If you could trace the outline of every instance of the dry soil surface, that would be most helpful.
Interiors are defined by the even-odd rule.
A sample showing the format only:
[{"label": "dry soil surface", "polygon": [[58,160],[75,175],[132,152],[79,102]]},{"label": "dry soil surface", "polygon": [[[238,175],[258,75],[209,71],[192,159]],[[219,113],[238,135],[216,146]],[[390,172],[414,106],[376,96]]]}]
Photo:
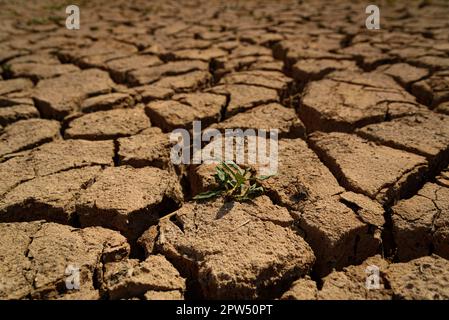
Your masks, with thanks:
[{"label": "dry soil surface", "polygon": [[[79,1],[81,16],[79,31],[65,28],[65,1],[0,1],[0,299],[449,299],[449,3],[445,1],[380,1],[381,30],[366,30],[366,2],[344,1]],[[203,129],[279,129],[279,162],[277,174],[264,182],[266,193],[252,201],[240,203],[218,199],[196,202],[191,197],[214,186],[214,165],[174,165],[170,158],[170,132],[180,127],[191,131],[194,120],[201,120]],[[366,287],[367,269],[377,266],[380,278],[377,289]],[[74,269],[79,270],[80,288],[66,286]]]}]

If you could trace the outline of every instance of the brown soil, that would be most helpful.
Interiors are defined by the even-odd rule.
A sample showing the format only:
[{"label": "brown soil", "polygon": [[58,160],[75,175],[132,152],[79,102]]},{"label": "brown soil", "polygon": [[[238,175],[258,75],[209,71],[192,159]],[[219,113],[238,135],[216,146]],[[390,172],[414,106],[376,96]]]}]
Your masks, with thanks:
[{"label": "brown soil", "polygon": [[[0,2],[0,299],[340,299],[449,299],[449,54],[448,3],[443,1],[420,2],[392,1],[381,8],[381,30],[365,29],[365,3],[335,1],[200,1],[194,6],[185,1],[84,1],[81,6],[81,30],[65,29],[65,10],[54,1]],[[171,159],[170,131],[179,128],[192,129],[193,120],[202,120],[202,129],[279,129],[278,174],[262,182],[266,194],[244,203],[221,198],[196,202],[192,196],[215,187],[213,164],[174,165]],[[80,269],[80,290],[66,288],[66,268],[71,265]],[[375,290],[366,289],[367,266],[378,266],[381,286]]]}]

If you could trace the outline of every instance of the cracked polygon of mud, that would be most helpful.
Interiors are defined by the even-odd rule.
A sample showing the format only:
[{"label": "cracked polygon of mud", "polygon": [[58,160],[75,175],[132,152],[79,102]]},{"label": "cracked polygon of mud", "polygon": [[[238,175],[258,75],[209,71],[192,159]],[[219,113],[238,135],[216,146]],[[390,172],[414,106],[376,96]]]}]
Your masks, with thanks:
[{"label": "cracked polygon of mud", "polygon": [[[402,47],[389,48],[389,54],[398,58],[401,60],[404,60],[421,67],[432,69],[435,62],[436,61],[432,61],[435,57],[431,55],[439,54],[440,52],[429,48],[415,47],[409,45]],[[426,56],[427,54],[432,56]]]},{"label": "cracked polygon of mud", "polygon": [[[383,50],[368,42],[355,42],[349,46],[336,51],[340,54],[346,55],[355,59],[362,68],[366,70],[371,70],[377,66],[393,59],[389,54],[383,52]],[[354,40],[357,41],[357,39]]]},{"label": "cracked polygon of mud", "polygon": [[416,300],[420,299],[431,300],[445,300],[449,298],[448,285],[448,260],[442,258],[436,255],[432,255],[416,259],[406,263],[390,264],[385,277],[389,283],[395,296],[401,299],[411,299]]},{"label": "cracked polygon of mud", "polygon": [[286,300],[295,300],[299,299],[312,300],[324,300],[328,299],[337,300],[349,300],[353,299],[360,300],[370,299],[371,300],[386,299],[390,298],[390,294],[389,290],[385,288],[385,284],[380,277],[380,288],[373,290],[366,289],[366,279],[367,275],[365,271],[369,265],[376,265],[383,273],[389,264],[379,256],[375,256],[369,258],[359,265],[347,267],[340,271],[334,271],[322,279],[323,285],[319,290],[315,282],[307,279],[299,279],[293,283],[290,289],[284,293],[281,299]]},{"label": "cracked polygon of mud", "polygon": [[76,168],[99,165],[104,166],[113,165],[114,150],[113,141],[61,140],[47,143],[31,150],[18,153],[6,161],[0,163],[0,176],[4,177],[0,189],[0,195],[2,195],[21,183],[35,178],[52,174]]},{"label": "cracked polygon of mud", "polygon": [[111,73],[113,79],[118,82],[124,82],[129,81],[129,73],[134,70],[138,70],[144,68],[153,67],[164,63],[156,56],[148,55],[132,55],[134,56],[125,57],[111,60],[106,63],[106,67]]},{"label": "cracked polygon of mud", "polygon": [[273,51],[274,57],[283,60],[286,66],[287,70],[290,70],[293,64],[302,59],[341,59],[348,58],[348,55],[333,53],[331,51],[339,49],[341,39],[329,37],[325,35],[321,35],[314,37],[307,35],[298,35],[297,37],[280,41],[274,46]]},{"label": "cracked polygon of mud", "polygon": [[136,168],[148,166],[154,166],[163,169],[173,169],[173,165],[170,158],[170,150],[173,144],[168,134],[162,133],[161,128],[153,127],[145,130],[136,135],[118,139],[118,148],[119,165],[129,165]]},{"label": "cracked polygon of mud", "polygon": [[256,44],[264,46],[271,46],[271,45],[284,39],[284,37],[280,34],[279,34],[272,32],[267,32],[267,30],[248,30],[243,33],[240,37],[241,42],[242,41],[246,41],[252,44]]},{"label": "cracked polygon of mud", "polygon": [[[226,42],[231,41],[235,41],[236,39],[236,35],[229,31],[226,31],[215,28],[212,28],[215,30],[209,30],[208,28],[202,27],[198,27],[198,28],[195,32],[197,38],[210,43],[214,43],[216,41],[221,40]],[[184,35],[189,36],[189,32],[192,30],[186,29],[188,30],[184,30]],[[202,46],[205,48],[207,47]],[[175,45],[175,43],[172,44]],[[216,46],[219,47],[219,45]]]},{"label": "cracked polygon of mud", "polygon": [[132,95],[135,100],[143,103],[147,103],[154,100],[164,100],[169,98],[174,94],[174,90],[167,88],[158,87],[151,85],[142,85],[144,86],[139,86],[129,89],[129,93]]},{"label": "cracked polygon of mud", "polygon": [[390,77],[377,72],[365,73],[346,71],[332,73],[322,80],[311,82],[305,87],[298,112],[301,119],[309,131],[319,130],[324,131],[351,131],[358,127],[373,123],[384,121],[387,117],[392,118],[415,114],[426,108],[417,103],[414,97],[407,92]]},{"label": "cracked polygon of mud", "polygon": [[172,76],[181,74],[185,74],[189,72],[200,71],[208,71],[208,64],[202,61],[188,61],[177,61],[169,62],[165,64],[157,66],[147,67],[137,69],[131,71],[127,74],[128,80],[132,85],[143,85],[153,83],[167,76]]},{"label": "cracked polygon of mud", "polygon": [[359,135],[367,139],[375,141],[393,148],[400,149],[426,157],[433,172],[434,171],[439,171],[449,163],[449,117],[447,116],[431,112],[426,112],[413,116],[405,117],[391,120],[392,121],[369,125],[356,131]]},{"label": "cracked polygon of mud", "polygon": [[155,36],[158,37],[160,36],[162,38],[172,36],[180,32],[189,28],[189,27],[190,26],[183,21],[178,20],[180,19],[176,19],[176,21],[171,21],[174,23],[169,23],[167,26],[165,23],[161,25],[161,28],[157,29],[154,33]]},{"label": "cracked polygon of mud", "polygon": [[5,155],[12,153],[30,149],[44,143],[60,138],[60,125],[57,121],[41,119],[30,119],[16,122],[4,128],[0,135],[0,159]]},{"label": "cracked polygon of mud", "polygon": [[16,49],[12,48],[9,46],[3,43],[1,44],[0,45],[0,63],[2,63],[12,59],[19,56],[29,53],[29,51],[21,49]]},{"label": "cracked polygon of mud", "polygon": [[330,169],[342,186],[349,190],[363,194],[383,204],[389,204],[401,198],[412,195],[423,181],[428,170],[428,163],[425,157],[385,146],[381,146],[356,136],[344,133],[327,133],[315,132],[310,137],[310,143],[321,159]]},{"label": "cracked polygon of mud", "polygon": [[[408,199],[402,200],[392,207],[393,234],[397,247],[396,257],[401,261],[406,261],[418,257],[435,253],[449,260],[449,185],[433,183],[429,182],[420,189],[417,194]],[[447,177],[443,176],[436,180],[448,182]]]},{"label": "cracked polygon of mud", "polygon": [[27,89],[33,88],[33,83],[31,80],[24,78],[15,78],[17,79],[13,79],[2,81],[0,81],[0,95],[2,96],[6,95],[20,91]]},{"label": "cracked polygon of mud", "polygon": [[0,126],[6,126],[20,120],[24,120],[34,118],[38,118],[39,114],[38,110],[32,105],[26,104],[12,104],[14,105],[4,106],[0,107]]},{"label": "cracked polygon of mud", "polygon": [[[290,290],[284,293],[281,299],[292,300],[401,300],[443,300],[449,298],[448,281],[448,271],[449,261],[436,255],[432,255],[413,260],[405,263],[390,263],[378,256],[370,257],[359,265],[346,267],[341,271],[335,271],[324,278],[322,288],[318,289],[314,281],[306,279],[300,279],[294,282]],[[370,266],[375,266],[379,268],[379,289],[368,289],[366,285],[367,275],[366,269]]]},{"label": "cracked polygon of mud", "polygon": [[376,69],[376,71],[384,73],[394,78],[399,84],[405,88],[409,89],[413,83],[418,81],[428,76],[430,72],[426,69],[413,66],[406,63],[395,63],[397,64],[384,65]]},{"label": "cracked polygon of mud", "polygon": [[36,32],[38,39],[28,44],[32,52],[41,51],[45,52],[55,58],[57,57],[57,52],[64,50],[68,50],[72,48],[82,46],[86,46],[91,44],[95,41],[88,38],[74,37],[70,37],[64,36],[64,32],[53,35],[52,37],[46,37],[45,36],[45,41],[42,41],[44,38],[39,38],[39,34]]},{"label": "cracked polygon of mud", "polygon": [[212,80],[212,75],[207,71],[193,71],[188,73],[177,75],[170,76],[166,76],[154,83],[154,86],[165,88],[168,88],[180,93],[185,92],[190,92],[199,90],[208,87]]},{"label": "cracked polygon of mud", "polygon": [[182,299],[185,291],[185,279],[180,276],[178,272],[163,255],[150,255],[144,261],[140,262],[136,259],[130,259],[107,263],[104,266],[104,270],[100,290],[106,293],[109,299],[127,299],[136,297],[151,300],[169,294],[165,299],[173,300],[173,298]]},{"label": "cracked polygon of mud", "polygon": [[32,97],[34,92],[34,87],[32,88],[26,89],[22,91],[20,91],[9,93],[1,97],[1,100],[7,104],[17,104],[19,103],[30,104],[29,101]]},{"label": "cracked polygon of mud", "polygon": [[151,126],[150,120],[146,115],[142,107],[137,107],[133,108],[116,109],[105,111],[100,111],[87,114],[73,120],[69,123],[68,127],[65,131],[64,136],[67,139],[105,140],[128,136],[136,134]]},{"label": "cracked polygon of mud", "polygon": [[65,224],[73,224],[76,220],[75,206],[77,199],[85,188],[94,181],[101,171],[101,167],[97,166],[69,170],[36,178],[22,183],[3,195],[0,201],[0,221],[28,221],[43,220]]},{"label": "cracked polygon of mud", "polygon": [[282,72],[283,68],[283,61],[275,60],[271,55],[251,56],[247,56],[232,58],[228,56],[219,59],[215,59],[211,62],[214,71],[214,75],[215,79],[219,80],[224,75],[232,72],[245,70],[266,71],[275,71]]},{"label": "cracked polygon of mud", "polygon": [[381,244],[381,231],[384,224],[384,211],[382,207],[363,195],[352,193],[343,193],[342,195],[323,200],[318,200],[312,203],[305,204],[299,217],[299,225],[305,234],[304,239],[311,245],[317,258],[314,270],[319,276],[323,276],[335,269],[339,270],[347,265],[358,264],[368,257],[379,252]]},{"label": "cracked polygon of mud", "polygon": [[[449,58],[434,55],[436,56],[429,55],[432,54],[427,50],[429,49],[425,48],[423,53],[430,54],[426,56],[422,56],[415,59],[411,59],[410,62],[415,64],[419,66],[429,68],[433,70],[447,70],[449,67]],[[436,52],[436,54],[440,54],[442,52]]]},{"label": "cracked polygon of mud", "polygon": [[324,199],[341,193],[345,190],[340,187],[330,171],[321,163],[319,159],[312,150],[308,148],[307,143],[301,139],[283,139],[279,141],[278,152],[278,171],[274,176],[264,182],[264,187],[266,187],[270,196],[276,202],[294,211],[300,211],[305,202],[309,201],[313,202],[319,199]]},{"label": "cracked polygon of mud", "polygon": [[107,66],[107,62],[113,59],[127,57],[137,52],[137,48],[131,45],[127,44],[110,39],[109,41],[102,40],[96,41],[90,46],[79,48],[72,48],[69,50],[65,50],[58,52],[58,56],[65,62],[71,62],[83,68],[95,67],[104,68]]},{"label": "cracked polygon of mud", "polygon": [[[95,286],[96,281],[95,276],[102,268],[104,263],[123,260],[129,253],[129,246],[125,238],[118,233],[111,230],[97,227],[93,228],[77,229],[67,226],[39,221],[34,222],[12,223],[0,223],[1,252],[0,267],[0,298],[6,299],[97,299],[101,296]],[[69,265],[80,268],[80,290],[66,290],[65,281],[68,276],[64,272]]]},{"label": "cracked polygon of mud", "polygon": [[12,59],[8,61],[8,65],[12,66],[15,64],[27,63],[31,63],[49,65],[55,65],[60,64],[60,62],[58,58],[52,54],[51,50],[42,50],[39,52],[20,56]]},{"label": "cracked polygon of mud", "polygon": [[34,102],[32,98],[31,99],[32,88],[30,88],[22,91],[10,93],[11,94],[0,95],[0,105],[1,107],[5,107],[17,105],[22,104],[30,105],[34,105]]},{"label": "cracked polygon of mud", "polygon": [[171,100],[151,102],[144,108],[154,125],[161,128],[165,132],[173,130],[177,128],[182,128],[191,129],[193,121],[200,120],[203,127],[205,127],[220,120],[221,113],[226,103],[226,97],[222,95],[202,92],[194,93],[178,94],[171,97]]},{"label": "cracked polygon of mud", "polygon": [[168,56],[170,60],[192,60],[209,61],[212,59],[219,58],[225,56],[227,52],[218,48],[209,48],[205,49],[187,49],[170,52]]},{"label": "cracked polygon of mud", "polygon": [[280,293],[293,278],[302,276],[308,273],[314,261],[314,255],[307,243],[288,226],[293,220],[286,209],[272,204],[268,197],[262,196],[249,203],[225,202],[219,199],[207,202],[195,203],[187,203],[175,213],[174,222],[169,219],[161,219],[159,223],[159,236],[157,242],[158,251],[164,254],[180,271],[182,275],[196,281],[202,296],[206,298],[264,298],[273,297]]},{"label": "cracked polygon of mud", "polygon": [[305,83],[309,81],[318,80],[322,78],[326,75],[334,71],[350,70],[355,71],[360,71],[355,62],[350,60],[326,59],[301,59],[292,66],[291,71],[292,77],[296,80]]},{"label": "cracked polygon of mud", "polygon": [[264,105],[258,106],[245,112],[239,113],[217,124],[214,124],[210,127],[224,131],[227,129],[240,129],[244,130],[249,129],[262,129],[268,131],[273,128],[279,129],[279,138],[305,138],[305,128],[303,124],[296,114],[295,110],[291,108],[287,108],[277,103],[271,103]]},{"label": "cracked polygon of mud", "polygon": [[281,99],[285,99],[295,92],[295,85],[294,80],[286,76],[282,72],[271,71],[251,70],[249,71],[244,71],[232,73],[226,75],[220,80],[219,84],[241,84],[248,85],[257,86],[265,88],[275,89]]},{"label": "cracked polygon of mud", "polygon": [[432,43],[426,48],[416,46],[417,43],[425,43],[427,39],[426,39],[417,35],[395,31],[390,32],[368,33],[358,33],[352,40],[353,45],[343,49],[344,52],[353,53],[357,56],[362,59],[361,63],[365,69],[371,69],[385,62],[391,62],[391,60],[400,60],[404,61],[415,58],[427,53],[430,54],[434,53],[438,54],[438,51],[432,49]]},{"label": "cracked polygon of mud", "polygon": [[424,104],[433,108],[444,102],[449,101],[449,71],[442,71],[434,73],[431,77],[420,81],[413,84],[411,90],[413,94],[417,97],[418,101]]},{"label": "cracked polygon of mud", "polygon": [[135,101],[133,99],[130,95],[126,93],[115,92],[113,93],[96,96],[89,98],[83,101],[80,107],[80,111],[86,113],[90,112],[103,111],[114,109],[129,107],[133,106]]},{"label": "cracked polygon of mud", "polygon": [[114,84],[107,73],[105,71],[94,69],[88,69],[40,81],[35,88],[34,98],[36,106],[39,110],[42,116],[60,119],[66,116],[74,111],[78,110],[83,100],[94,95],[110,92]]},{"label": "cracked polygon of mud", "polygon": [[262,59],[258,59],[258,60],[252,63],[248,68],[248,70],[254,70],[271,71],[275,71],[282,72],[283,70],[283,63],[282,61],[272,60],[271,59],[267,61]]},{"label": "cracked polygon of mud", "polygon": [[224,57],[216,59],[214,61],[221,61],[232,60],[251,56],[254,57],[261,56],[265,57],[272,56],[272,52],[268,48],[263,46],[259,46],[249,45],[245,42],[235,39],[233,40],[229,40],[217,43],[215,45],[220,48],[229,52],[229,54]]},{"label": "cracked polygon of mud", "polygon": [[151,167],[137,168],[125,166],[107,168],[96,177],[94,182],[81,193],[76,202],[76,208],[81,226],[103,226],[119,231],[133,242],[151,225],[157,223],[159,217],[176,209],[182,201],[183,197],[177,177],[167,171]]},{"label": "cracked polygon of mud", "polygon": [[259,105],[274,102],[280,102],[280,100],[276,90],[261,87],[239,84],[231,84],[227,85],[219,85],[206,90],[209,92],[228,96],[229,102],[226,107],[225,114],[226,118]]},{"label": "cracked polygon of mud", "polygon": [[235,48],[229,56],[229,58],[241,58],[245,57],[264,56],[271,56],[272,52],[270,48],[267,48],[263,46],[255,45],[245,45],[240,44]]},{"label": "cracked polygon of mud", "polygon": [[166,57],[168,55],[170,55],[170,51],[176,51],[190,49],[206,49],[210,47],[213,42],[206,40],[198,38],[191,39],[187,36],[180,38],[165,38],[163,42],[159,41],[155,38],[151,46],[146,47],[143,52],[155,50],[157,46],[159,50],[157,53],[158,55]]},{"label": "cracked polygon of mud", "polygon": [[33,62],[25,62],[21,63],[17,63],[11,64],[11,75],[14,77],[21,77],[28,78],[35,82],[36,82],[42,79],[51,78],[65,74],[70,74],[68,73],[79,71],[79,68],[74,65],[68,64],[45,64]]},{"label": "cracked polygon of mud", "polygon": [[[14,97],[14,94],[9,95],[7,94],[5,95],[0,95],[0,107],[5,107],[17,105],[34,105],[34,101],[32,100],[31,95],[28,97],[24,96],[20,97]],[[21,92],[30,92],[28,91],[33,89],[25,89],[25,90]]]}]

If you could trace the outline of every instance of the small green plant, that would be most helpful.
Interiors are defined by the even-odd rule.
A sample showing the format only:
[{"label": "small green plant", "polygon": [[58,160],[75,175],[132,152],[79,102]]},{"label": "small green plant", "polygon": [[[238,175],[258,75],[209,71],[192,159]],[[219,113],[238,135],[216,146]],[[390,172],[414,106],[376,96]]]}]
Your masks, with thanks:
[{"label": "small green plant", "polygon": [[216,197],[221,195],[228,199],[235,200],[241,202],[252,199],[266,192],[260,182],[271,177],[272,176],[256,176],[256,172],[254,168],[243,169],[234,162],[232,161],[222,161],[219,165],[216,166],[216,171],[214,178],[218,185],[216,189],[204,192],[197,195],[192,199],[197,200],[202,200]]}]

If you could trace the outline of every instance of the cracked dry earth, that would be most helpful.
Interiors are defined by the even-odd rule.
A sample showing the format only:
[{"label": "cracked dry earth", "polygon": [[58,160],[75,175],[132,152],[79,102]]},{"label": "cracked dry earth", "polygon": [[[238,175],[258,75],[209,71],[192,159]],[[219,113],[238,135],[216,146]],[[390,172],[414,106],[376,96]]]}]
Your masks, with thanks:
[{"label": "cracked dry earth", "polygon": [[[278,299],[449,299],[449,20],[449,2],[435,1],[392,1],[381,3],[381,30],[365,30],[365,3],[333,1],[228,2],[206,1],[81,1],[81,30],[65,29],[65,3],[52,1],[0,1],[0,285],[0,299]],[[264,182],[267,193],[245,204],[218,199],[194,203],[192,196],[213,186],[212,165],[176,166],[170,161],[170,131],[176,128],[192,129],[192,120],[201,120],[203,128],[280,129],[278,174]],[[80,290],[68,290],[65,284],[69,264],[80,267]],[[368,290],[365,284],[367,266],[380,267],[380,289]]]}]

